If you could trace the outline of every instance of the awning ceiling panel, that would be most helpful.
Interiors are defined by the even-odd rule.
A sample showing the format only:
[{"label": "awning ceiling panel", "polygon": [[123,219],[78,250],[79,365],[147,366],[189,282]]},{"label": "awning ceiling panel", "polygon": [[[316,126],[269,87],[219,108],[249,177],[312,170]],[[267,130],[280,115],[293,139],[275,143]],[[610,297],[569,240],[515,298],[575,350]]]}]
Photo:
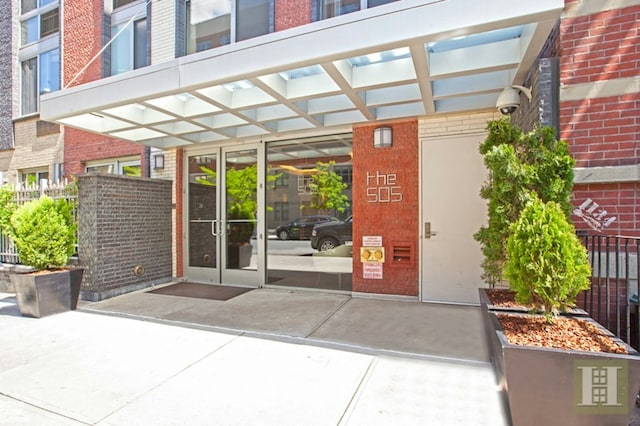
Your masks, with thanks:
[{"label": "awning ceiling panel", "polygon": [[232,44],[46,95],[41,98],[41,119],[161,148],[237,139],[277,138],[285,134],[315,132],[329,127],[341,132],[354,124],[438,114],[459,113],[493,109],[501,89],[512,84],[522,84],[565,5],[562,0],[540,0],[533,2],[458,0],[423,1],[402,0],[393,3]]}]

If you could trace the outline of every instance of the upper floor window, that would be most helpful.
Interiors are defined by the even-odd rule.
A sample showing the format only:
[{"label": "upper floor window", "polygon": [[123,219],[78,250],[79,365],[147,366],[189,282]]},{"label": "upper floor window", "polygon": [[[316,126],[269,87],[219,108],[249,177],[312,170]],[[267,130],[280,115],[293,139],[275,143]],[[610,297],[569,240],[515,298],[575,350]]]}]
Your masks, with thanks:
[{"label": "upper floor window", "polygon": [[385,4],[394,2],[399,0],[368,0],[367,3],[367,7],[369,8],[382,5]]},{"label": "upper floor window", "polygon": [[21,47],[19,51],[21,87],[21,114],[30,114],[38,111],[39,95],[60,90],[60,62],[59,37],[48,37],[59,32],[60,21],[59,12],[59,0],[21,0],[21,14],[19,18],[21,31]]},{"label": "upper floor window", "polygon": [[187,4],[186,16],[187,20],[186,28],[187,32],[186,49],[188,54],[200,51],[206,50],[269,33],[274,31],[274,0],[220,0],[213,2],[209,0],[189,0]]},{"label": "upper floor window", "polygon": [[[145,2],[138,2],[138,4],[115,12],[112,16],[112,20],[111,35],[112,39],[111,48],[111,74],[114,75],[149,65],[149,35],[146,13],[146,6]],[[130,1],[114,1],[114,7],[121,6],[128,3],[133,3]]]},{"label": "upper floor window", "polygon": [[361,0],[317,0],[317,19],[320,20],[342,15],[360,10],[360,6]]},{"label": "upper floor window", "polygon": [[41,39],[59,31],[59,4],[58,0],[23,0],[20,19],[21,35],[21,46],[37,42]]},{"label": "upper floor window", "polygon": [[273,2],[270,0],[237,0],[236,11],[236,41],[244,40],[273,32],[274,25],[273,18]]},{"label": "upper floor window", "polygon": [[115,9],[125,5],[133,2],[137,0],[113,0],[113,8]]},{"label": "upper floor window", "polygon": [[312,21],[316,21],[330,18],[358,11],[362,9],[374,7],[393,2],[398,0],[313,0],[312,15]]},{"label": "upper floor window", "polygon": [[22,4],[21,13],[24,14],[40,7],[43,7],[49,5],[49,4],[58,3],[58,0],[22,0]]},{"label": "upper floor window", "polygon": [[28,114],[38,112],[39,95],[56,91],[60,89],[60,63],[59,48],[55,48],[36,55],[21,62],[21,106],[22,114]]}]

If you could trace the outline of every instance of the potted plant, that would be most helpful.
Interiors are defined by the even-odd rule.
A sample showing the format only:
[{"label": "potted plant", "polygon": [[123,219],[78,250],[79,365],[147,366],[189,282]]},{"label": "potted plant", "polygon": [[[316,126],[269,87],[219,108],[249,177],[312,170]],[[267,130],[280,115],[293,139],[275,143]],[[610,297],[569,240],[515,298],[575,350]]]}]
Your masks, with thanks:
[{"label": "potted plant", "polygon": [[560,205],[554,201],[544,202],[533,193],[528,193],[529,200],[516,221],[511,225],[506,247],[504,274],[515,294],[516,301],[534,308],[531,313],[487,312],[494,329],[490,339],[492,358],[499,380],[505,392],[513,423],[519,425],[554,424],[561,420],[563,425],[584,425],[627,424],[640,386],[640,354],[594,321],[585,317],[559,317],[558,313],[567,307],[573,305],[578,294],[589,287],[591,273],[586,250],[577,237],[573,226],[567,219]]},{"label": "potted plant", "polygon": [[7,200],[2,205],[0,217],[3,232],[12,238],[18,249],[20,260],[23,265],[31,267],[31,270],[25,273],[12,273],[10,277],[13,284],[21,314],[27,316],[38,317],[75,309],[77,305],[83,273],[82,269],[68,267],[68,260],[75,250],[75,224],[67,201],[63,199],[56,200],[44,195],[39,198],[19,206]]}]

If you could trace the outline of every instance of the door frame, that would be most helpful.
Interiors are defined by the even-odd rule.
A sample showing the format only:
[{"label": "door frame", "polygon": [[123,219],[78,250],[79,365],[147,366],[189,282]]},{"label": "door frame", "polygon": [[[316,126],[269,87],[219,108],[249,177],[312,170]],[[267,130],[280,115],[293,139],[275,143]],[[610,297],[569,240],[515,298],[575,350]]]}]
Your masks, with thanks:
[{"label": "door frame", "polygon": [[[219,144],[185,149],[183,160],[183,188],[177,188],[183,192],[183,252],[184,278],[188,281],[210,284],[225,284],[256,288],[265,286],[266,227],[265,212],[265,154],[264,143],[261,141],[252,143]],[[216,203],[216,216],[218,232],[225,227],[226,204],[224,186],[224,179],[226,168],[225,159],[226,153],[255,149],[257,156],[256,160],[257,168],[257,184],[256,193],[257,201],[256,224],[256,239],[251,239],[256,251],[256,270],[240,270],[226,269],[225,264],[226,242],[224,234],[216,238],[216,264],[214,268],[195,267],[189,266],[189,228],[190,224],[189,215],[189,158],[193,156],[215,154],[217,166],[217,174],[216,197],[219,202]]]}]

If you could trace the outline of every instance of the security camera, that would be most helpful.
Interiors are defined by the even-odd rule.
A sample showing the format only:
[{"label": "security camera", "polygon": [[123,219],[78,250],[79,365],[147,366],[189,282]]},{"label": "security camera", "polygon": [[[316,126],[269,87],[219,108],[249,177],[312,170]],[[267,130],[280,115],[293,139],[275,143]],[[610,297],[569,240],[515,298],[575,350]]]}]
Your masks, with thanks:
[{"label": "security camera", "polygon": [[496,105],[501,114],[506,115],[510,115],[514,113],[516,109],[520,106],[520,93],[522,93],[526,96],[529,101],[531,101],[531,90],[525,87],[517,85],[513,85],[506,88],[502,91],[497,100]]}]

